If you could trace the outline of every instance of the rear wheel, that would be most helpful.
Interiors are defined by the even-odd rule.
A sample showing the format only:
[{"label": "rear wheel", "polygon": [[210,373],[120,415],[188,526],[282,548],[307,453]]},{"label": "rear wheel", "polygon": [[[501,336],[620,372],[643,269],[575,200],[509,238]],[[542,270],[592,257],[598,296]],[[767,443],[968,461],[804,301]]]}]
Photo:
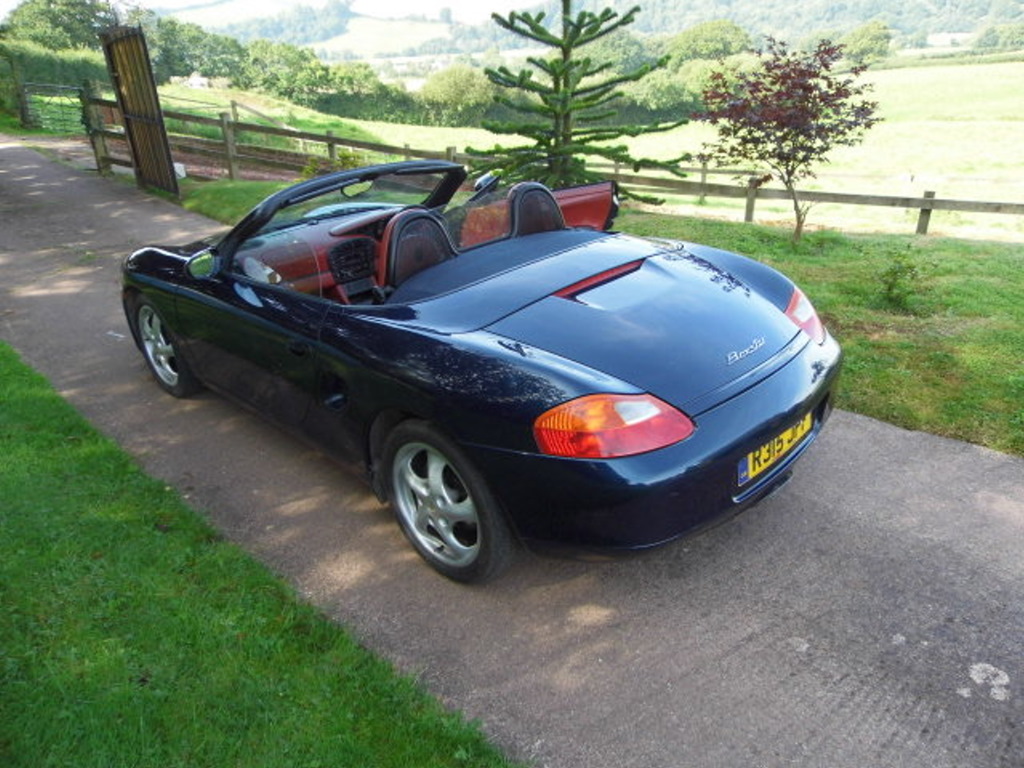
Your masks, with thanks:
[{"label": "rear wheel", "polygon": [[495,576],[507,566],[511,558],[513,542],[511,533],[483,478],[454,443],[423,421],[406,421],[396,427],[386,442],[384,456],[389,495],[399,523],[407,537],[422,557],[435,569],[451,579],[466,582],[484,581]]},{"label": "rear wheel", "polygon": [[138,299],[134,302],[133,319],[140,346],[148,366],[158,383],[165,391],[177,397],[186,397],[199,391],[203,386],[192,372],[186,361],[181,357],[175,337],[156,308],[147,299]]}]

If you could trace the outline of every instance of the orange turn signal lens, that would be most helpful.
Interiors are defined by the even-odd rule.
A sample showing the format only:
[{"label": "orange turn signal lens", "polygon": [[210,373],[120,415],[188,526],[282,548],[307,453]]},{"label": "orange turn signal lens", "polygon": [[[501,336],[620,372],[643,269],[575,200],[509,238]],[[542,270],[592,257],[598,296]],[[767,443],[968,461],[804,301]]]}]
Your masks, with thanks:
[{"label": "orange turn signal lens", "polygon": [[685,439],[694,432],[694,424],[686,415],[652,395],[595,394],[578,398],[554,407],[540,416],[534,423],[534,434],[540,451],[550,455],[577,458],[611,458],[629,456],[662,448]]}]

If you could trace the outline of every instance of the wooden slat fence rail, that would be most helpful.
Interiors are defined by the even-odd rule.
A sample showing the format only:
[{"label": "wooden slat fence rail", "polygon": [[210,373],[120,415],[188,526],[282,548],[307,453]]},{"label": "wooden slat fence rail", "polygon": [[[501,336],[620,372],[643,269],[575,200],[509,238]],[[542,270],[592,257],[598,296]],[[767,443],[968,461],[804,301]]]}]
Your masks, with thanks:
[{"label": "wooden slat fence rail", "polygon": [[[921,197],[870,195],[803,190],[799,192],[801,200],[810,203],[825,203],[902,208],[919,211],[917,234],[926,234],[931,212],[937,210],[980,213],[997,213],[1017,215],[1024,215],[1024,203],[957,200],[936,198],[934,192],[926,191]],[[745,186],[701,182],[676,179],[657,179],[647,176],[612,174],[617,181],[628,185],[702,196],[747,199],[745,221],[753,222],[754,200],[761,199],[790,200],[789,193],[782,189],[759,187],[751,181]]]},{"label": "wooden slat fence rail", "polygon": [[[220,167],[226,168],[229,178],[237,178],[243,165],[300,171],[314,158],[336,161],[339,150],[380,155],[386,158],[447,159],[456,162],[469,162],[470,156],[457,152],[455,147],[438,150],[415,149],[334,136],[234,120],[228,111],[215,118],[164,109],[164,120],[205,128],[204,133],[218,133],[218,139],[171,133],[172,150],[215,159]],[[612,167],[607,168],[607,177],[627,186],[663,194],[671,193],[699,197],[720,197],[746,200],[745,221],[753,222],[756,200],[789,200],[786,190],[759,186],[753,182],[726,184],[706,181],[709,175],[739,176],[744,173],[735,169],[713,169],[705,167],[680,169],[699,176],[700,180],[623,173]],[[891,207],[919,211],[916,233],[926,235],[932,211],[948,211],[1024,215],[1024,202],[975,201],[937,198],[934,191],[926,191],[921,197],[872,195],[805,190],[799,193],[802,200],[811,203]],[[117,102],[99,98],[88,98],[86,103],[98,168],[106,169],[113,165],[132,165],[129,161],[110,152],[108,141],[124,141],[123,131],[111,127],[117,120]],[[261,135],[284,144],[281,148],[240,142],[248,134]],[[290,141],[299,144],[306,151],[296,151],[287,147]],[[309,151],[320,145],[323,151]]]}]

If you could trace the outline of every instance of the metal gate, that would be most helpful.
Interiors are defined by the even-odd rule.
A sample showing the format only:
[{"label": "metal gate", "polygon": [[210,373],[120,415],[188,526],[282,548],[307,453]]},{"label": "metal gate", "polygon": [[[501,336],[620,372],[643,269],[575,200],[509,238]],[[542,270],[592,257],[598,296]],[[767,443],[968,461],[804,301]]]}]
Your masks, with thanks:
[{"label": "metal gate", "polygon": [[85,133],[85,128],[82,118],[82,89],[78,87],[46,84],[26,83],[21,87],[21,121],[23,126],[55,132],[68,133]]},{"label": "metal gate", "polygon": [[140,27],[114,27],[100,34],[109,71],[123,119],[127,141],[130,148],[137,184],[157,188],[178,195],[178,186],[144,35]]}]

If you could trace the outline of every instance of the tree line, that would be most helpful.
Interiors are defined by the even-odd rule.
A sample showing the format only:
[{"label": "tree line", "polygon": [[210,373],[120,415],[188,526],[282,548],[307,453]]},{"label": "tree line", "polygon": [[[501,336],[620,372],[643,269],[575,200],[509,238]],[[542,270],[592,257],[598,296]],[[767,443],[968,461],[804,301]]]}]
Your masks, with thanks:
[{"label": "tree line", "polygon": [[[385,82],[371,66],[362,62],[325,63],[309,48],[292,43],[257,38],[246,42],[137,7],[120,16],[105,0],[25,0],[12,11],[0,33],[8,39],[34,43],[50,51],[74,49],[99,50],[98,31],[117,23],[143,27],[158,84],[195,75],[230,83],[231,87],[267,93],[323,112],[351,118],[452,126],[478,125],[485,120],[506,120],[515,108],[501,98],[501,89],[486,76],[485,68],[503,63],[497,53],[479,58],[461,57],[440,71],[430,73],[419,90],[411,92],[395,82]],[[619,76],[645,66],[653,70],[647,78],[624,83],[613,110],[602,119],[606,123],[655,123],[682,118],[700,107],[700,95],[716,59],[737,70],[750,60],[753,42],[749,34],[733,22],[717,21],[701,23],[675,36],[660,38],[643,37],[622,29],[593,43],[588,54],[596,61],[607,61]],[[883,56],[890,43],[889,29],[876,25],[851,42],[851,59]],[[349,0],[333,0],[325,9],[347,10]],[[511,99],[525,99],[523,94],[514,94]]]},{"label": "tree line", "polygon": [[[485,54],[456,56],[442,70],[423,72],[423,87],[412,93],[396,82],[385,81],[369,64],[352,61],[329,63],[320,60],[313,50],[298,43],[257,37],[244,41],[231,34],[214,32],[136,7],[120,16],[106,0],[23,0],[0,27],[0,36],[36,44],[50,51],[74,49],[99,50],[98,31],[119,22],[144,28],[158,84],[196,74],[216,80],[220,79],[237,88],[268,93],[323,112],[352,118],[453,126],[478,125],[485,120],[505,120],[512,114],[498,87],[484,72],[504,63],[496,48],[496,40],[509,41],[509,31],[494,23],[484,25],[490,46]],[[622,28],[595,41],[587,53],[595,61],[609,62],[612,70],[621,75],[646,66],[652,70],[647,77],[623,84],[612,113],[603,119],[611,123],[655,123],[682,118],[701,108],[701,95],[719,61],[737,73],[752,64],[758,41],[735,21],[721,19],[694,24],[678,34],[646,35]],[[287,22],[296,40],[339,33],[351,17],[350,0],[332,0],[318,10],[297,9],[281,14],[274,23]],[[876,19],[834,39],[843,45],[849,66],[867,65],[888,57],[897,33],[887,24]],[[993,26],[978,38],[978,46],[990,50],[1024,46],[1024,21]],[[637,17],[634,27],[652,23],[663,4],[653,1]],[[557,18],[558,3],[542,13],[548,18]],[[811,39],[798,47],[811,51],[818,40]],[[582,0],[577,4],[583,9],[599,0]]]},{"label": "tree line", "polygon": [[[918,47],[931,33],[952,32],[982,34],[996,27],[1024,21],[1024,10],[1016,0],[862,0],[840,3],[831,0],[805,0],[799,4],[788,0],[690,0],[681,5],[677,0],[645,0],[642,14],[631,27],[641,36],[669,36],[711,19],[724,19],[757,34],[795,43],[826,38],[836,40],[851,30],[873,21],[883,23],[891,29],[895,43],[903,47]],[[345,33],[349,22],[355,15],[351,8],[352,0],[328,0],[322,5],[294,7],[269,16],[233,23],[212,30],[246,42],[259,38],[313,46]],[[489,21],[471,25],[455,23],[450,10],[442,12],[441,23],[447,25],[447,34],[405,53],[409,55],[480,53],[509,42],[510,36]],[[579,10],[597,12],[606,7],[625,14],[632,0],[579,0]],[[527,10],[544,12],[549,19],[559,14],[559,1],[527,2],[522,3]]]},{"label": "tree line", "polygon": [[[826,39],[837,40],[844,34],[871,21],[880,21],[887,25],[901,44],[935,33],[979,33],[988,26],[1024,21],[1024,10],[1019,3],[1006,0],[848,0],[842,3],[831,0],[728,0],[688,0],[684,4],[674,0],[645,0],[642,13],[635,26],[636,32],[655,35],[690,27],[710,19],[723,18],[748,30],[796,45],[802,41]],[[580,0],[579,9],[592,11],[607,6],[621,11],[632,4],[631,0]],[[548,12],[557,10],[558,0],[546,0]]]}]

